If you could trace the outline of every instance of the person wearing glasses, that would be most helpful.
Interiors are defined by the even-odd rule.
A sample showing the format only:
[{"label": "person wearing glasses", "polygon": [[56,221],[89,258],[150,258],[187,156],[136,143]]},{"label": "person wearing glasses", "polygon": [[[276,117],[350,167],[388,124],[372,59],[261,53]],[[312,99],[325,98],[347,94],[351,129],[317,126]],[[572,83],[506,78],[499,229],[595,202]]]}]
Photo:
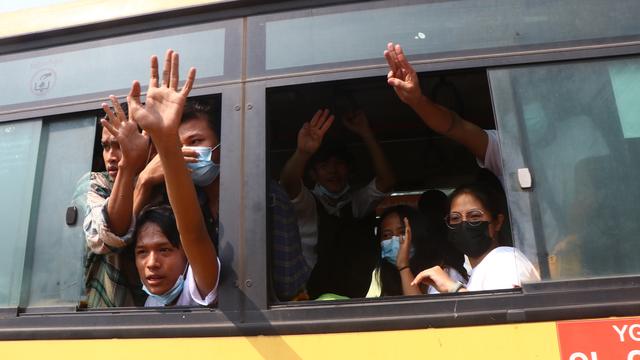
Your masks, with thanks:
[{"label": "person wearing glasses", "polygon": [[448,239],[453,245],[467,256],[472,269],[467,286],[453,279],[439,266],[434,266],[419,273],[412,282],[411,286],[422,284],[432,286],[441,293],[465,291],[476,291],[515,288],[520,287],[522,283],[539,281],[540,277],[533,265],[518,249],[508,246],[499,246],[498,236],[505,220],[504,204],[497,193],[491,188],[481,184],[473,184],[460,186],[450,195],[450,209],[445,221],[448,228]]}]

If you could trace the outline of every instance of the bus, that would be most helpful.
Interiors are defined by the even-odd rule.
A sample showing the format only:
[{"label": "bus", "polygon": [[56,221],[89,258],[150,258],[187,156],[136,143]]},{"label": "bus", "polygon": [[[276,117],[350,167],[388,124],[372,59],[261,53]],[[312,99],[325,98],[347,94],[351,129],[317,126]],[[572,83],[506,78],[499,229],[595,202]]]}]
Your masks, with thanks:
[{"label": "bus", "polygon": [[[336,358],[549,359],[640,359],[640,249],[636,240],[639,233],[640,81],[640,3],[633,0],[406,0],[340,1],[165,0],[161,1],[44,0],[0,5],[0,200],[0,353],[3,358],[166,358],[191,357],[293,359]],[[479,168],[473,156],[460,145],[426,128],[385,82],[388,68],[382,53],[389,41],[402,44],[427,96],[484,129],[497,129],[512,242],[537,267],[542,280],[512,289],[466,293],[320,301],[281,301],[273,294],[272,269],[271,199],[268,189],[295,148],[297,130],[320,107],[339,112],[344,106],[363,109],[397,176],[397,184],[389,203],[411,203],[424,189],[450,190],[474,177]],[[218,252],[222,263],[218,305],[214,308],[89,308],[83,304],[84,214],[77,195],[86,191],[81,180],[101,166],[97,122],[102,103],[113,93],[123,101],[134,78],[147,85],[149,55],[162,55],[168,47],[181,53],[182,63],[199,69],[192,95],[213,103],[221,122],[221,187]],[[353,137],[343,136],[359,167],[351,183],[365,184],[372,174],[363,144]]]}]

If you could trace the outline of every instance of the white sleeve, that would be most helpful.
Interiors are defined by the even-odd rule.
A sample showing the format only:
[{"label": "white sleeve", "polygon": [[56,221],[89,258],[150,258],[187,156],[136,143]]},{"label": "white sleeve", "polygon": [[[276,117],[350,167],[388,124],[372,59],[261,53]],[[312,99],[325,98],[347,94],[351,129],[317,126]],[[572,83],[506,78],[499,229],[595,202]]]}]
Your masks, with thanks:
[{"label": "white sleeve", "polygon": [[486,151],[485,156],[484,162],[479,159],[475,159],[481,168],[485,168],[492,172],[503,184],[503,172],[501,159],[501,155],[498,138],[496,130],[484,130],[488,137],[488,143]]},{"label": "white sleeve", "polygon": [[388,194],[378,190],[375,184],[376,182],[375,177],[368,185],[355,191],[352,196],[352,204],[353,214],[355,218],[361,218],[371,213],[375,208],[384,198]]},{"label": "white sleeve", "polygon": [[293,206],[298,220],[299,225],[315,220],[316,216],[316,201],[310,190],[306,188],[302,183],[301,186],[301,190],[297,197],[291,200]]},{"label": "white sleeve", "polygon": [[187,281],[189,289],[189,295],[192,301],[199,305],[206,306],[213,304],[217,298],[217,291],[219,283],[220,275],[221,264],[219,258],[217,258],[218,265],[218,269],[219,269],[215,287],[203,298],[198,290],[197,285],[194,278],[191,266],[189,266],[187,273]]}]

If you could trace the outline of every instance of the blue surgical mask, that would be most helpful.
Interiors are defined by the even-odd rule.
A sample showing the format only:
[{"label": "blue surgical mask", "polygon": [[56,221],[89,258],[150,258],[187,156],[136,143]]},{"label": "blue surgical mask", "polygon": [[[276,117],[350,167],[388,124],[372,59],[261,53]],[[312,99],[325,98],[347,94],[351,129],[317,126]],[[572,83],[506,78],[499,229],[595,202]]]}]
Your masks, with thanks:
[{"label": "blue surgical mask", "polygon": [[321,196],[325,196],[333,200],[338,200],[350,191],[350,186],[347,184],[343,190],[337,193],[333,192],[330,191],[323,186],[319,184],[316,184],[314,190],[316,194]]},{"label": "blue surgical mask", "polygon": [[[389,239],[383,240],[381,242],[381,258],[387,261],[394,265],[396,265],[397,258],[400,247],[401,242],[403,241],[402,237],[398,236],[393,236]],[[413,257],[415,251],[412,245],[410,252],[410,257]]]},{"label": "blue surgical mask", "polygon": [[220,169],[220,165],[215,163],[211,159],[212,152],[220,146],[219,144],[213,148],[205,147],[184,147],[198,152],[198,161],[195,163],[188,163],[187,166],[192,170],[191,175],[194,184],[201,187],[209,185],[218,177]]},{"label": "blue surgical mask", "polygon": [[143,284],[142,290],[146,293],[152,298],[159,302],[165,306],[172,303],[182,292],[184,287],[186,268],[185,272],[179,276],[176,282],[172,288],[163,294],[159,295],[154,294],[150,292],[147,287]]}]

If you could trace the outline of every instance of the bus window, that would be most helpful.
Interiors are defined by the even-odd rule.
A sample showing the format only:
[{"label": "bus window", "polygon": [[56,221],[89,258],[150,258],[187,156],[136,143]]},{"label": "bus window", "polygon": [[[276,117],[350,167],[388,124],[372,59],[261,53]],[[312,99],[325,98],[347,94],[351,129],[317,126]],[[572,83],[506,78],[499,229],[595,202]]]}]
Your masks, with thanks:
[{"label": "bus window", "polygon": [[[490,74],[505,169],[505,187],[509,193],[512,216],[524,219],[514,227],[516,244],[532,259],[538,259],[543,279],[559,279],[638,274],[640,266],[637,260],[638,248],[635,242],[640,226],[635,216],[640,198],[637,184],[638,174],[637,157],[640,150],[637,131],[638,109],[640,62],[633,58],[518,67],[492,70]],[[533,189],[521,189],[514,172],[520,168],[528,168],[533,178]]]},{"label": "bus window", "polygon": [[[384,78],[369,78],[269,88],[266,95],[267,111],[269,163],[270,180],[282,179],[282,174],[298,145],[299,132],[304,123],[310,121],[317,109],[327,108],[336,117],[324,136],[323,143],[344,145],[350,158],[349,183],[352,190],[369,186],[377,171],[365,142],[343,123],[344,118],[357,111],[364,113],[396,178],[395,189],[377,203],[375,214],[382,214],[387,206],[406,204],[416,209],[420,193],[428,189],[444,189],[448,193],[459,185],[476,181],[480,172],[473,155],[461,145],[427,128],[414,112],[399,100]],[[486,129],[495,128],[487,78],[483,70],[468,70],[455,72],[420,74],[425,93],[435,101],[453,110],[466,119]],[[316,244],[305,244],[308,229],[303,224],[298,227],[301,244],[284,246],[282,242],[293,241],[290,237],[284,239],[278,225],[271,223],[271,272],[273,297],[283,300],[295,299],[299,289],[287,289],[290,284],[304,285],[303,277],[312,278],[321,254],[316,258],[307,254],[320,246],[321,238],[318,234]],[[361,271],[359,278],[365,277],[366,289],[345,289],[352,292],[350,297],[365,297],[371,278],[371,273],[380,261],[380,246],[373,236],[362,241],[367,248],[361,252],[371,253],[369,258],[358,265],[350,264],[351,274]],[[316,176],[307,164],[303,180],[305,187],[317,193]],[[289,261],[297,265],[297,272],[287,273],[285,256],[295,248],[302,248],[303,258],[290,255]],[[503,245],[512,243],[508,225],[503,232],[507,235],[500,240]],[[271,221],[276,221],[281,214],[272,208]],[[297,209],[297,217],[305,212]],[[294,205],[301,198],[293,199]],[[316,216],[321,219],[320,209]],[[273,206],[273,198],[268,201]],[[335,248],[330,251],[342,251]]]},{"label": "bus window", "polygon": [[0,124],[0,161],[4,164],[0,168],[0,219],[4,240],[0,242],[0,307],[15,307],[19,303],[29,224],[29,220],[33,198],[33,189],[40,143],[40,136],[42,123],[39,119],[20,122],[12,122]]}]

